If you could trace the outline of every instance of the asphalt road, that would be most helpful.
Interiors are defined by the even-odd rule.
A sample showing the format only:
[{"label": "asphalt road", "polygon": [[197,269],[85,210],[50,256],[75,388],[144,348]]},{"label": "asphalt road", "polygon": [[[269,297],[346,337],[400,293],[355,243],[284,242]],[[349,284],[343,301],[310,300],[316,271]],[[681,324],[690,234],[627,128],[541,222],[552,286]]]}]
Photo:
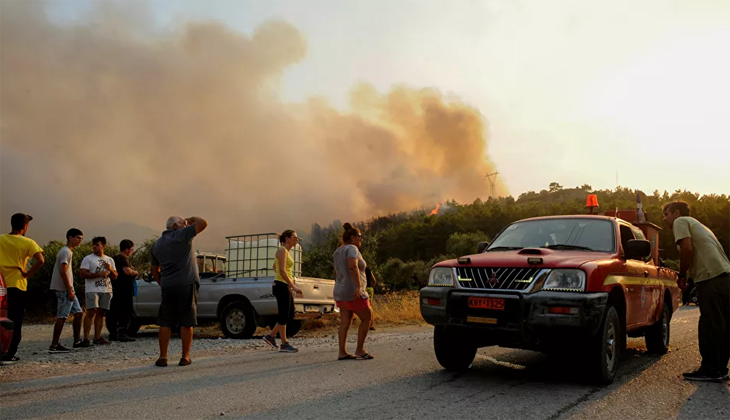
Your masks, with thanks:
[{"label": "asphalt road", "polygon": [[683,381],[680,373],[697,367],[698,359],[696,331],[699,313],[696,307],[681,308],[673,318],[670,353],[660,357],[646,354],[642,339],[630,339],[617,381],[608,387],[594,387],[583,379],[580,368],[567,362],[557,362],[538,353],[498,348],[481,349],[470,373],[455,374],[444,371],[438,364],[433,353],[430,329],[386,330],[376,333],[367,348],[377,358],[369,361],[336,361],[336,348],[331,344],[302,348],[298,354],[285,354],[264,350],[194,359],[192,366],[159,368],[143,366],[72,376],[4,383],[0,392],[0,419],[101,419],[274,418],[278,419],[439,418],[520,419],[730,419],[730,383],[696,383]]}]

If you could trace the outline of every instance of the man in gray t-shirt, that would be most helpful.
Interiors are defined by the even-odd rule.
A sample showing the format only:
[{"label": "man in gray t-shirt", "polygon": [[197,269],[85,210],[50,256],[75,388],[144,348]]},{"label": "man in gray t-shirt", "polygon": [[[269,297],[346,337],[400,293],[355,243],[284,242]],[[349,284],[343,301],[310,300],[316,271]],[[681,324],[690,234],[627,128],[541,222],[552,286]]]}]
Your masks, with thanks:
[{"label": "man in gray t-shirt", "polygon": [[162,289],[162,299],[158,315],[160,356],[156,363],[157,366],[167,366],[167,352],[172,328],[179,326],[182,343],[182,355],[179,364],[185,366],[191,363],[190,354],[193,332],[193,327],[197,325],[197,299],[199,284],[199,275],[192,244],[193,239],[208,226],[207,221],[199,217],[185,218],[174,216],[168,219],[166,229],[151,249],[151,273]]},{"label": "man in gray t-shirt", "polygon": [[70,350],[59,343],[60,337],[66,320],[70,314],[74,314],[73,328],[74,340],[73,347],[77,348],[81,346],[81,342],[80,335],[82,323],[82,310],[75,292],[72,269],[73,249],[79,245],[83,239],[83,234],[79,229],[74,228],[67,230],[67,245],[61,249],[57,255],[52,274],[50,289],[55,292],[57,300],[57,319],[54,328],[52,342],[48,353],[68,353]]}]

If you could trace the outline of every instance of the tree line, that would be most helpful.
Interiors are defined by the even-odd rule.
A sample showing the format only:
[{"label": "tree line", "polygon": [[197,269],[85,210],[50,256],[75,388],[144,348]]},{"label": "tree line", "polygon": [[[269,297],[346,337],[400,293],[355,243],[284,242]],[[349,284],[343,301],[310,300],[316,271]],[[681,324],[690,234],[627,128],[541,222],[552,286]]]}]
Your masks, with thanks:
[{"label": "tree line", "polygon": [[[597,212],[636,209],[637,192],[649,221],[660,226],[660,255],[667,266],[677,269],[678,253],[671,230],[665,228],[662,219],[662,206],[670,201],[681,200],[689,203],[693,216],[712,230],[723,245],[726,253],[730,254],[730,195],[704,195],[678,190],[673,193],[655,191],[649,195],[639,191],[620,187],[613,190],[594,190],[586,184],[576,188],[565,189],[554,181],[548,188],[539,192],[531,191],[521,194],[518,198],[506,197],[484,201],[478,199],[467,205],[450,200],[443,204],[436,215],[429,215],[430,209],[373,218],[353,224],[361,229],[364,238],[362,252],[365,259],[380,281],[380,288],[394,290],[419,288],[426,283],[431,265],[439,261],[475,253],[478,241],[489,241],[507,225],[521,219],[540,216],[574,214],[586,214],[586,199],[588,194],[596,194],[600,207]],[[339,244],[342,223],[336,221],[328,226],[313,225],[310,233],[305,235],[305,249],[303,267],[305,277],[333,278],[332,254]]]},{"label": "tree line", "polygon": [[[667,202],[681,200],[689,203],[694,217],[710,228],[730,255],[730,195],[704,195],[678,190],[673,193],[655,191],[650,195],[627,188],[593,191],[589,184],[567,190],[554,181],[548,188],[539,192],[530,191],[522,194],[516,199],[510,196],[465,204],[450,200],[441,205],[437,214],[429,215],[432,209],[426,209],[385,215],[354,223],[363,232],[362,254],[378,280],[378,292],[419,288],[426,283],[431,265],[440,261],[475,253],[478,241],[489,241],[507,225],[523,218],[552,215],[585,214],[586,194],[596,194],[600,205],[599,212],[616,209],[625,210],[636,208],[636,197],[638,192],[649,221],[663,228],[660,233],[660,254],[668,266],[677,269],[678,253],[671,231],[663,227],[661,206]],[[301,232],[304,239],[303,276],[334,279],[333,254],[339,244],[343,223],[335,221],[328,226],[312,225],[310,232]],[[43,246],[46,263],[30,280],[28,285],[29,311],[42,311],[44,305],[51,302],[48,290],[57,253],[66,244],[59,241],[51,241]],[[151,238],[137,245],[130,261],[141,273],[149,269],[150,249],[156,238]],[[73,265],[75,288],[83,301],[84,282],[78,275],[81,259],[92,252],[91,242],[85,242],[74,250]],[[104,253],[114,257],[118,252],[118,245],[108,244]]]}]

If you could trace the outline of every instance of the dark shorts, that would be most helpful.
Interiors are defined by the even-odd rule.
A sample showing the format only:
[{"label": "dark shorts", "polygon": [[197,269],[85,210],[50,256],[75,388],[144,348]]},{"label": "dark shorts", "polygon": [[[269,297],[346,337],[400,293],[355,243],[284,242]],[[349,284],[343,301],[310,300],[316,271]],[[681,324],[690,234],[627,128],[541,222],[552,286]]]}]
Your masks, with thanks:
[{"label": "dark shorts", "polygon": [[278,310],[277,321],[278,325],[285,325],[294,317],[294,305],[292,295],[288,287],[288,284],[275,280],[272,287],[274,296],[276,297]]},{"label": "dark shorts", "polygon": [[162,296],[161,303],[158,314],[157,324],[161,327],[176,328],[177,326],[184,327],[190,327],[197,326],[197,303],[199,283],[189,285],[166,288],[162,288]]}]

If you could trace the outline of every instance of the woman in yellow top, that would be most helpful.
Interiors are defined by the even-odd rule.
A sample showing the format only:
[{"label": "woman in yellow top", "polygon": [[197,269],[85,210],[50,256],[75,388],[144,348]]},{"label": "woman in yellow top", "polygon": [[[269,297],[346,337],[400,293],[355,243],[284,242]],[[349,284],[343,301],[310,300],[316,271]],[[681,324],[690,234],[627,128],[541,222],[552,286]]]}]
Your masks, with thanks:
[{"label": "woman in yellow top", "polygon": [[298,237],[296,231],[292,230],[286,230],[280,235],[279,240],[282,245],[276,252],[274,265],[275,279],[272,286],[274,296],[276,297],[278,310],[277,324],[271,331],[269,335],[265,335],[263,340],[273,348],[277,348],[276,339],[277,332],[280,336],[282,341],[279,351],[293,353],[299,351],[287,341],[286,332],[286,325],[290,318],[294,313],[294,308],[292,292],[302,295],[302,291],[294,285],[293,268],[294,262],[289,252],[298,242]]}]

